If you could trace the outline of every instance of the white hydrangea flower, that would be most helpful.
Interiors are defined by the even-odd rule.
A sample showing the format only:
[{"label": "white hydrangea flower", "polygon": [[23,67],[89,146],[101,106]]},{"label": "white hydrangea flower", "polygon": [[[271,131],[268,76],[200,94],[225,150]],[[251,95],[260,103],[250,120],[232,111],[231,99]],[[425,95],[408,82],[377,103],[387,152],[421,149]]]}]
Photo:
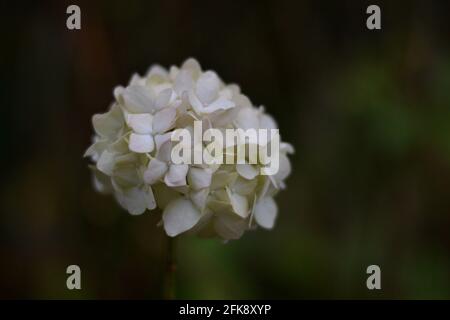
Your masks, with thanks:
[{"label": "white hydrangea flower", "polygon": [[253,106],[250,100],[241,93],[238,85],[226,85],[214,71],[203,71],[195,59],[187,59],[180,68],[172,66],[169,71],[158,65],[152,66],[144,78],[134,74],[127,87],[117,87],[114,91],[115,100],[107,113],[94,115],[92,120],[95,133],[92,144],[86,152],[95,165],[90,166],[93,172],[94,186],[100,192],[114,194],[120,205],[132,214],[143,214],[146,210],[161,209],[164,229],[169,236],[175,236],[188,231],[202,236],[217,237],[225,240],[238,239],[245,231],[259,226],[266,229],[273,228],[278,210],[274,197],[279,190],[285,188],[285,180],[292,171],[288,155],[295,152],[290,144],[282,142],[279,149],[279,171],[273,175],[262,175],[263,164],[177,164],[172,162],[171,155],[174,145],[171,136],[174,130],[184,128],[192,130],[193,122],[200,120],[209,128],[224,129],[277,129],[277,124],[271,116],[265,113],[264,108]]}]

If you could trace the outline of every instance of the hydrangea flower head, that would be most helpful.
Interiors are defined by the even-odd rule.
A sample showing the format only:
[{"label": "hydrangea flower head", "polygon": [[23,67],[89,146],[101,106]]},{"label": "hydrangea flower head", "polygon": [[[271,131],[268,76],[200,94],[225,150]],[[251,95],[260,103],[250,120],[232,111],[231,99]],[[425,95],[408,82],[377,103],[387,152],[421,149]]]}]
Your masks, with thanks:
[{"label": "hydrangea flower head", "polygon": [[[134,216],[159,208],[162,212],[162,223],[168,236],[175,236],[185,232],[192,232],[203,236],[216,237],[227,240],[240,238],[245,231],[259,226],[266,229],[273,228],[277,214],[277,207],[274,197],[279,190],[285,188],[285,180],[292,170],[287,154],[293,153],[293,146],[282,141],[279,145],[279,168],[275,174],[264,174],[264,162],[231,164],[179,163],[173,161],[172,154],[176,146],[173,137],[177,130],[184,129],[192,133],[197,121],[204,125],[202,130],[211,129],[278,129],[275,121],[262,108],[253,106],[248,97],[242,94],[238,85],[224,83],[214,71],[203,71],[195,59],[187,59],[180,68],[173,66],[168,70],[156,65],[151,67],[145,76],[133,75],[127,87],[115,87],[114,94],[115,99],[107,113],[94,115],[92,121],[95,132],[93,143],[86,152],[93,162],[92,169],[95,188],[100,192],[113,194],[121,206]],[[231,154],[240,144],[248,148],[252,141],[238,140],[232,148],[224,148],[224,154]],[[193,139],[192,144],[207,148],[207,143]]]}]

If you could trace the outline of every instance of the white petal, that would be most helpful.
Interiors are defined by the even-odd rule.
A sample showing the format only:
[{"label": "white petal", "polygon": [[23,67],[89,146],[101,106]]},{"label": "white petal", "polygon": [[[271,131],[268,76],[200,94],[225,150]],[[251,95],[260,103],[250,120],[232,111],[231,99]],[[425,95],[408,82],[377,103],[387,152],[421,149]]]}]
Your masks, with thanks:
[{"label": "white petal", "polygon": [[285,142],[281,142],[280,145],[280,152],[282,153],[293,154],[295,152],[294,147],[290,144]]},{"label": "white petal", "polygon": [[248,180],[244,178],[240,177],[238,177],[232,186],[232,191],[241,195],[250,195],[255,193],[256,188],[258,184],[258,179]]},{"label": "white petal", "polygon": [[191,167],[189,170],[188,177],[188,181],[190,186],[195,190],[196,190],[208,187],[211,185],[212,176],[212,172],[211,170],[207,168],[203,169],[204,168],[199,168]]},{"label": "white petal", "polygon": [[155,107],[158,111],[159,110],[165,107],[169,104],[172,94],[173,90],[170,88],[168,88],[161,91],[156,99],[155,103]]},{"label": "white petal", "polygon": [[266,176],[265,178],[264,176],[264,180],[262,188],[259,193],[258,197],[263,198],[267,196],[269,194],[271,186],[272,186],[272,182],[270,178],[270,176]]},{"label": "white petal", "polygon": [[259,170],[254,166],[250,164],[237,164],[236,167],[236,169],[240,176],[241,176],[249,180],[253,179],[259,174]]},{"label": "white petal", "polygon": [[[188,115],[189,104],[187,96],[187,93],[185,93],[182,98],[175,97],[177,98],[173,99],[169,105],[171,107],[175,108],[179,116],[180,117],[184,117],[185,119]],[[185,99],[186,96],[186,101]]]},{"label": "white petal", "polygon": [[168,71],[163,67],[159,65],[155,64],[150,67],[146,75],[149,81],[153,83],[158,83],[168,79]]},{"label": "white petal", "polygon": [[170,141],[172,133],[173,132],[167,132],[169,133],[161,134],[156,134],[154,137],[155,142],[157,151],[158,150],[160,150],[161,146],[165,143],[169,141]]},{"label": "white petal", "polygon": [[155,108],[154,104],[154,100],[148,88],[144,86],[138,85],[133,85],[126,88],[122,94],[125,106],[128,111],[132,113],[149,113],[153,112]]},{"label": "white petal", "polygon": [[222,127],[226,127],[230,124],[236,119],[237,115],[239,112],[239,108],[232,108],[225,111],[219,111],[214,113],[210,115],[210,119],[213,125],[213,127],[217,128]]},{"label": "white petal", "polygon": [[232,100],[233,96],[233,91],[229,88],[226,87],[221,90],[220,90],[219,94],[220,96],[229,100]]},{"label": "white petal", "polygon": [[[154,95],[156,97],[160,96],[162,92],[168,89],[172,89],[172,84],[168,82],[167,82],[159,84],[153,85],[152,84],[151,88]],[[176,94],[171,90],[169,91],[164,93],[161,97],[162,101],[161,102],[160,101],[158,107],[156,101],[155,102],[155,109],[159,109],[166,106],[166,104],[162,104],[160,103],[167,99],[167,96],[169,96],[169,103],[171,99],[176,97]],[[168,92],[169,92],[173,93],[169,95]],[[158,98],[155,99],[158,100]]]},{"label": "white petal", "polygon": [[140,75],[136,73],[133,73],[129,81],[129,86],[136,85],[142,86],[145,85],[145,78],[140,77]]},{"label": "white petal", "polygon": [[179,193],[172,188],[167,186],[163,183],[158,183],[152,186],[152,188],[155,194],[155,198],[159,200],[157,200],[157,205],[160,209],[164,210],[168,204],[172,202],[180,197]]},{"label": "white petal", "polygon": [[181,69],[185,70],[189,70],[192,74],[194,78],[197,78],[200,73],[202,72],[201,67],[197,60],[193,58],[188,58],[182,65]]},{"label": "white petal", "polygon": [[90,157],[93,161],[97,162],[100,156],[110,143],[109,143],[108,139],[95,139],[94,143],[86,150],[84,155],[82,156],[85,157]]},{"label": "white petal", "polygon": [[97,114],[93,116],[92,121],[94,129],[99,136],[112,138],[116,137],[118,132],[122,128],[124,120],[120,107],[116,104],[114,104],[109,111],[103,114]]},{"label": "white petal", "polygon": [[154,147],[154,143],[153,138],[151,135],[144,135],[133,133],[130,136],[129,143],[129,147],[131,151],[138,153],[147,153],[153,151]]},{"label": "white petal", "polygon": [[220,81],[216,73],[211,71],[207,71],[201,75],[197,81],[197,87],[196,92],[198,97],[203,103],[208,104],[217,98],[220,85]]},{"label": "white petal", "polygon": [[106,194],[109,193],[113,192],[112,186],[111,183],[111,178],[98,170],[95,166],[91,165],[89,167],[92,171],[92,175],[94,187],[98,192]]},{"label": "white petal", "polygon": [[162,133],[166,131],[171,128],[175,121],[176,115],[176,110],[173,108],[168,107],[170,108],[165,108],[160,111],[156,113],[153,122],[153,132],[156,133]]},{"label": "white petal", "polygon": [[180,69],[176,66],[172,65],[169,69],[169,78],[171,81],[175,81],[177,76],[178,76]]},{"label": "white petal", "polygon": [[166,175],[164,180],[167,185],[173,187],[182,186],[186,185],[186,177],[189,167],[187,164],[174,164],[170,165],[169,171]]},{"label": "white petal", "polygon": [[239,239],[247,228],[247,224],[246,220],[241,218],[238,216],[231,214],[220,214],[215,217],[214,227],[218,235],[225,240]]},{"label": "white petal", "polygon": [[117,140],[111,143],[109,147],[109,149],[112,151],[110,152],[115,152],[119,154],[124,154],[129,152],[128,142],[125,136],[122,136]]},{"label": "white petal", "polygon": [[260,118],[260,128],[269,129],[277,129],[278,127],[278,126],[275,121],[272,117],[266,114],[262,114]]},{"label": "white petal", "polygon": [[156,203],[154,195],[151,187],[148,187],[146,198],[147,205],[147,209],[152,210],[156,208]]},{"label": "white petal", "polygon": [[239,113],[235,121],[238,128],[241,128],[245,130],[250,128],[255,129],[259,129],[259,120],[258,113],[255,109],[251,108],[243,108]]},{"label": "white petal", "polygon": [[192,191],[190,194],[190,197],[192,201],[196,206],[198,208],[202,211],[205,208],[207,199],[209,194],[209,190],[207,188],[196,191]]},{"label": "white petal", "polygon": [[188,70],[180,70],[180,71],[177,75],[174,85],[174,89],[176,93],[180,96],[186,91],[190,91],[193,86],[194,81],[192,76],[192,72]]},{"label": "white petal", "polygon": [[153,116],[150,114],[147,113],[143,114],[128,114],[127,117],[127,123],[130,128],[136,133],[143,134],[148,134],[152,132],[152,128]]},{"label": "white petal", "polygon": [[124,104],[123,101],[123,93],[125,92],[125,88],[122,86],[116,86],[113,91],[113,94],[117,102],[121,103],[119,104]]},{"label": "white petal", "polygon": [[245,218],[249,215],[249,211],[248,202],[246,197],[233,192],[228,188],[226,188],[230,202],[234,212],[243,218]]},{"label": "white petal", "polygon": [[205,208],[200,219],[195,226],[188,231],[189,234],[194,234],[202,238],[212,238],[217,237],[217,233],[214,229],[213,221],[214,223],[214,213],[210,210],[207,209],[209,208]]},{"label": "white petal", "polygon": [[211,187],[212,190],[224,188],[226,186],[234,182],[234,181],[238,176],[238,174],[234,172],[232,173],[225,171],[221,170],[217,170],[219,171],[216,171],[212,178]]},{"label": "white petal", "polygon": [[188,95],[189,101],[189,102],[194,110],[197,114],[201,114],[205,112],[205,108],[202,102],[201,102],[193,91],[189,91]]},{"label": "white petal", "polygon": [[156,157],[157,158],[161,161],[166,162],[170,162],[171,160],[172,142],[170,141],[166,141],[161,145],[157,152]]},{"label": "white petal", "polygon": [[[267,170],[269,174],[268,173],[269,180],[273,183],[269,185],[272,186],[276,189],[281,189],[280,181],[276,180],[274,177],[274,175],[270,175],[270,170]],[[265,171],[265,168],[262,168],[263,171]],[[267,189],[270,190],[270,187]]]},{"label": "white petal", "polygon": [[145,191],[138,188],[133,188],[124,192],[116,192],[116,197],[119,202],[130,214],[134,215],[138,215],[144,213],[146,209],[150,208],[154,208],[154,201],[153,194],[148,191]]},{"label": "white petal", "polygon": [[214,101],[207,106],[207,113],[211,113],[218,110],[226,110],[235,107],[235,103],[232,101],[228,99],[223,97],[220,97]]},{"label": "white petal", "polygon": [[101,155],[97,163],[97,169],[103,173],[111,177],[113,169],[115,161],[115,154],[110,152],[106,149]]},{"label": "white petal", "polygon": [[144,173],[143,180],[144,178],[145,183],[149,184],[153,184],[155,183],[163,177],[166,173],[168,169],[168,164],[155,158],[150,161],[147,169]]},{"label": "white petal", "polygon": [[274,179],[277,181],[282,181],[288,177],[290,175],[291,171],[291,166],[290,162],[288,158],[285,154],[280,154],[279,157],[279,167],[278,172],[274,175]]},{"label": "white petal", "polygon": [[256,204],[254,213],[254,217],[256,221],[260,226],[264,228],[269,229],[273,228],[276,216],[277,216],[277,206],[275,202],[272,197],[266,197],[259,200]]},{"label": "white petal", "polygon": [[226,88],[230,90],[231,91],[233,95],[239,95],[241,93],[241,89],[240,89],[239,85],[233,83],[233,84],[226,85]]},{"label": "white petal", "polygon": [[246,108],[252,108],[253,106],[249,98],[246,96],[242,94],[237,94],[239,95],[234,96],[234,99],[236,103],[239,107]]},{"label": "white petal", "polygon": [[194,227],[200,219],[201,215],[200,211],[196,208],[190,200],[184,198],[180,198],[169,203],[165,209],[163,215],[164,228],[168,236],[173,237]]},{"label": "white petal", "polygon": [[142,179],[138,173],[137,166],[138,156],[133,153],[129,153],[124,155],[118,156],[116,157],[115,162],[112,178],[113,185],[115,189],[121,191],[135,187],[141,184],[141,179]]}]

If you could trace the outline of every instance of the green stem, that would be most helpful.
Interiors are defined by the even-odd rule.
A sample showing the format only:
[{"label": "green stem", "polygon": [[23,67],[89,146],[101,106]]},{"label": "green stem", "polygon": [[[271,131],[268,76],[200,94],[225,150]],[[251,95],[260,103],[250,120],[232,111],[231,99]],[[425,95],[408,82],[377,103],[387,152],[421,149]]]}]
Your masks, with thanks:
[{"label": "green stem", "polygon": [[175,275],[176,271],[175,250],[175,239],[168,236],[168,248],[166,258],[165,280],[164,287],[164,298],[167,300],[171,300],[175,299]]}]

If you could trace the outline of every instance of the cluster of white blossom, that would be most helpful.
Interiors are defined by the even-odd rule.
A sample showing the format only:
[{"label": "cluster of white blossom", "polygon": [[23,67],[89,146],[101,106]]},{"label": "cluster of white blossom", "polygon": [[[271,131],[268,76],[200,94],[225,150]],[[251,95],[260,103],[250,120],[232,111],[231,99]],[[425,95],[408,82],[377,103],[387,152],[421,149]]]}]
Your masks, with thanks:
[{"label": "cluster of white blossom", "polygon": [[226,240],[239,238],[244,231],[259,226],[270,230],[273,226],[277,215],[277,206],[273,198],[277,191],[285,187],[284,180],[290,174],[291,168],[287,154],[294,152],[292,146],[282,142],[279,149],[279,171],[273,175],[261,175],[262,164],[176,164],[171,161],[171,151],[174,146],[171,135],[175,129],[184,128],[192,130],[194,121],[202,121],[205,128],[215,128],[270,129],[277,128],[275,121],[260,108],[254,107],[236,84],[225,85],[214,71],[203,71],[195,59],[187,59],[180,68],[173,66],[168,70],[154,64],[143,78],[134,74],[128,86],[114,88],[115,100],[107,113],[93,115],[95,134],[93,143],[86,152],[96,165],[91,165],[96,189],[101,192],[114,194],[121,206],[134,215],[158,208],[162,210],[162,223],[167,234],[173,236],[189,231],[205,236],[218,237]]}]

